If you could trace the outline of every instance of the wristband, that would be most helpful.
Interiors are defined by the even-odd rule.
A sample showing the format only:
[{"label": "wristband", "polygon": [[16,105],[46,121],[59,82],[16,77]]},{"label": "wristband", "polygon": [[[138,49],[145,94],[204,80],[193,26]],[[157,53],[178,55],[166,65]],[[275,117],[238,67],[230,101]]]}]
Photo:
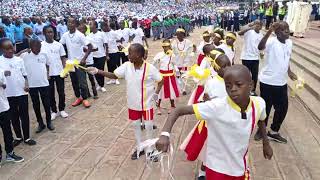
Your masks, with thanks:
[{"label": "wristband", "polygon": [[168,132],[161,132],[161,135],[164,136],[170,137],[170,133]]}]

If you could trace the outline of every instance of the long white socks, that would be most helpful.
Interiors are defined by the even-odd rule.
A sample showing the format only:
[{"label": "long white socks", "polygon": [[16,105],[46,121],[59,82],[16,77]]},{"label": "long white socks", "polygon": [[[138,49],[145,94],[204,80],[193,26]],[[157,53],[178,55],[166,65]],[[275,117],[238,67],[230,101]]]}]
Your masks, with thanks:
[{"label": "long white socks", "polygon": [[139,120],[135,120],[137,121],[133,121],[132,124],[134,128],[136,141],[137,149],[138,151],[142,151],[142,149],[140,149],[141,139],[142,135],[140,134],[142,134],[141,129],[141,121]]},{"label": "long white socks", "polygon": [[[141,122],[140,120],[135,120],[137,121],[133,121],[132,123],[134,127],[136,141],[137,147],[138,152],[144,150],[140,148],[141,143],[142,139]],[[153,121],[151,121],[147,120],[149,121],[144,121],[146,134],[146,139],[152,139],[153,137]],[[152,152],[152,148],[149,148],[145,150],[148,152]]]}]

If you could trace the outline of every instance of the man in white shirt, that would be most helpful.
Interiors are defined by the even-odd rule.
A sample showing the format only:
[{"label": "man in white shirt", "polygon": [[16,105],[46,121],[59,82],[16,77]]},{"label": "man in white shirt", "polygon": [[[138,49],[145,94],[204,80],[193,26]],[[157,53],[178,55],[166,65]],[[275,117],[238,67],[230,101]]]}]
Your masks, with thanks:
[{"label": "man in white shirt", "polygon": [[[13,135],[12,135],[10,119],[8,115],[9,105],[9,103],[5,94],[6,82],[5,72],[0,69],[0,126],[2,130],[5,146],[5,150],[7,154],[6,157],[6,161],[20,162],[24,161],[24,159],[13,152],[14,148],[13,143]],[[1,162],[2,156],[2,152],[1,143],[0,145],[0,164]],[[9,76],[8,72],[6,72],[6,75]]]},{"label": "man in white shirt", "polygon": [[[272,123],[270,129],[271,129],[268,133],[269,138],[281,143],[287,143],[286,139],[280,135],[279,131],[282,124],[286,116],[288,109],[288,96],[287,79],[288,75],[293,81],[297,79],[296,75],[291,72],[290,67],[290,59],[292,51],[292,42],[289,38],[290,32],[288,24],[284,21],[276,22],[271,26],[259,44],[258,47],[259,50],[265,50],[265,66],[261,70],[259,76],[261,97],[265,100],[266,104],[266,114],[267,114],[265,122],[267,124],[269,115],[273,105],[275,110]],[[258,130],[255,136],[256,141],[261,139],[261,132],[262,131]],[[273,31],[277,36],[269,38]]]},{"label": "man in white shirt", "polygon": [[138,28],[138,23],[139,22],[135,21],[132,23],[132,27],[130,35],[130,39],[131,43],[137,43],[142,45],[146,45],[144,46],[148,47],[148,43],[145,37],[143,30],[139,27]]},{"label": "man in white shirt", "polygon": [[[98,31],[98,23],[94,20],[93,20],[89,22],[89,24],[91,33],[87,36],[92,39],[94,43],[97,47],[98,48],[97,51],[93,52],[92,53],[93,55],[94,67],[104,71],[107,52],[106,50],[108,49],[107,44],[108,43],[104,33],[100,31]],[[99,75],[97,75],[95,76],[98,84],[97,90],[101,90],[102,92],[106,92],[106,90],[104,87],[104,77]]]},{"label": "man in white shirt", "polygon": [[[78,23],[76,19],[72,17],[71,16],[68,20],[68,27],[69,31],[64,34],[60,40],[60,43],[66,46],[68,54],[68,59],[72,61],[76,59],[77,60],[79,60],[81,65],[85,65],[86,64],[86,60],[89,55],[90,54],[92,49],[92,45],[88,42],[83,34],[76,29],[77,23]],[[88,88],[86,76],[86,72],[80,69],[76,68],[75,67],[75,72],[70,72],[70,77],[72,82],[72,86],[76,97],[77,98],[72,105],[74,107],[79,105],[82,103],[84,107],[89,108],[90,104],[88,100],[87,101],[88,95]],[[88,52],[87,50],[84,56],[83,55],[83,48],[84,46],[88,46]]]},{"label": "man in white shirt", "polygon": [[55,120],[58,114],[55,97],[55,84],[58,93],[59,101],[59,115],[64,118],[68,118],[68,114],[65,111],[65,85],[64,78],[60,78],[60,74],[63,69],[65,65],[65,58],[66,54],[63,45],[58,42],[54,40],[54,31],[52,26],[45,26],[44,29],[45,41],[42,42],[41,51],[42,52],[46,54],[49,59],[49,71],[50,101],[50,105],[52,113],[51,116],[51,120]]},{"label": "man in white shirt", "polygon": [[[121,44],[122,48],[126,48],[128,46],[129,42],[130,34],[131,32],[129,28],[125,28],[125,23],[124,21],[120,21],[120,29],[118,30],[119,34],[121,34],[122,39],[121,40]],[[122,64],[128,61],[128,57],[126,53],[122,52],[119,52],[121,59]]]},{"label": "man in white shirt", "polygon": [[[109,60],[107,61],[108,71],[109,72],[113,73],[113,72],[116,68],[120,66],[120,54],[118,53],[119,49],[119,46],[121,42],[121,35],[116,32],[115,29],[116,27],[114,23],[112,21],[110,24],[110,29],[112,29],[108,32],[107,32],[108,48]],[[108,81],[107,84],[120,84],[119,80],[115,79],[117,80],[111,79],[113,80]]]},{"label": "man in white shirt", "polygon": [[34,29],[34,33],[38,36],[39,40],[43,41],[45,39],[43,33],[43,29],[45,25],[41,20],[41,18],[39,17],[37,17],[37,24],[35,24]]},{"label": "man in white shirt", "polygon": [[7,73],[6,80],[7,84],[5,91],[10,107],[9,111],[9,115],[16,137],[13,142],[14,146],[18,145],[22,142],[31,146],[36,144],[36,141],[30,138],[30,123],[28,107],[28,95],[29,87],[27,78],[27,74],[25,68],[23,60],[21,58],[14,56],[14,48],[12,42],[8,39],[4,39],[1,43],[1,51],[3,52],[3,56],[0,56],[0,68]]},{"label": "man in white shirt", "polygon": [[61,20],[57,26],[57,35],[58,35],[57,39],[61,39],[62,35],[68,31],[67,25],[65,24],[64,20]]},{"label": "man in white shirt", "polygon": [[262,27],[262,25],[261,21],[257,20],[254,22],[249,24],[248,27],[242,30],[237,34],[241,35],[244,35],[244,44],[243,49],[241,55],[242,64],[246,66],[250,71],[252,75],[252,78],[254,82],[253,88],[251,94],[252,95],[256,95],[256,86],[258,79],[259,64],[260,54],[258,47],[259,42],[260,42],[263,37],[263,35],[260,31]]},{"label": "man in white shirt", "polygon": [[49,62],[49,59],[46,54],[40,53],[41,49],[41,42],[37,40],[31,40],[30,43],[31,52],[26,52],[20,55],[20,56],[24,61],[25,68],[27,73],[27,76],[29,84],[30,91],[29,92],[32,100],[33,108],[37,118],[38,126],[36,133],[41,133],[46,127],[43,120],[40,109],[40,103],[39,94],[45,111],[47,128],[51,131],[55,129],[51,122],[50,100],[49,93],[50,90],[49,85],[49,80],[48,82],[49,75],[47,71],[48,66]]}]

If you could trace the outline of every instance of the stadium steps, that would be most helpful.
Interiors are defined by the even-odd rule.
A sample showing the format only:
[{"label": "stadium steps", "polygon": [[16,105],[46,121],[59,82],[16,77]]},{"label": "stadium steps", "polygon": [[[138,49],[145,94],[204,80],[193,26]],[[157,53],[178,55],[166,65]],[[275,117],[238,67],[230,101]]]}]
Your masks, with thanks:
[{"label": "stadium steps", "polygon": [[[305,81],[305,87],[301,92],[300,90],[296,96],[304,106],[311,114],[320,125],[320,50],[316,47],[295,41],[294,40],[293,54],[292,54],[290,67],[292,71],[298,75],[303,71],[303,77]],[[290,89],[293,89],[296,83],[290,80],[289,79],[288,84]]]}]

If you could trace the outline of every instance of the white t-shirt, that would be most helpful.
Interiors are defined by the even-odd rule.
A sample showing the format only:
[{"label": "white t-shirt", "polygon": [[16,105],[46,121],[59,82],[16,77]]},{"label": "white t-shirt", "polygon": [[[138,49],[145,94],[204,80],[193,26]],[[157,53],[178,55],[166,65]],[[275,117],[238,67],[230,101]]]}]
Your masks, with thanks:
[{"label": "white t-shirt", "polygon": [[[94,58],[93,53],[92,51],[88,56],[86,60],[86,65],[93,65],[94,63],[93,56]],[[97,48],[96,44],[93,43],[94,39],[90,38],[92,37],[86,36],[86,40],[92,44],[94,50],[95,49]],[[85,55],[85,52],[83,50],[82,57],[86,56]],[[88,48],[88,46],[84,46],[83,45],[83,49],[85,47],[87,50]]]},{"label": "white t-shirt", "polygon": [[286,84],[287,84],[288,70],[292,51],[292,47],[293,45],[291,40],[290,39],[286,40],[285,44],[280,42],[276,37],[271,37],[271,38],[267,40],[265,52],[265,64],[261,70],[259,77],[260,82],[270,85],[277,86],[282,86]]},{"label": "white t-shirt", "polygon": [[93,57],[98,58],[105,57],[106,55],[104,44],[108,43],[106,38],[104,37],[105,35],[103,32],[99,31],[98,31],[95,33],[92,32],[87,36],[92,39],[91,44],[97,47],[98,49],[98,51],[92,52]]},{"label": "white t-shirt", "polygon": [[119,30],[119,34],[121,34],[121,37],[125,39],[124,40],[122,43],[122,46],[126,47],[128,44],[130,36],[130,32],[131,33],[129,28],[124,28],[123,30],[119,29],[118,32]]},{"label": "white t-shirt", "polygon": [[44,41],[45,39],[44,35],[43,34],[43,29],[45,26],[45,24],[44,23],[40,24],[36,23],[38,24],[35,24],[34,29],[34,33],[38,36],[39,40]]},{"label": "white t-shirt", "polygon": [[132,36],[134,34],[135,36],[133,40],[132,39],[132,43],[137,43],[143,45],[143,41],[144,33],[142,29],[141,28],[137,28],[137,29],[132,28],[131,31],[130,35]]},{"label": "white t-shirt", "polygon": [[41,52],[46,54],[49,59],[49,75],[52,76],[56,76],[60,75],[61,71],[63,70],[63,66],[61,58],[61,56],[65,56],[66,54],[63,45],[56,41],[55,41],[52,43],[48,43],[45,41],[43,41],[42,44],[41,48]]},{"label": "white t-shirt", "polygon": [[68,59],[72,61],[75,59],[81,61],[82,56],[83,52],[83,46],[89,45],[90,43],[86,40],[85,35],[80,32],[77,30],[72,34],[71,35],[69,31],[64,34],[60,40],[60,43],[66,45],[68,53]]},{"label": "white t-shirt", "polygon": [[186,39],[184,39],[181,43],[179,40],[175,40],[170,44],[172,44],[172,48],[176,58],[176,62],[178,67],[187,67],[192,65],[191,54],[193,50],[193,44],[190,40]]},{"label": "white t-shirt", "polygon": [[0,58],[0,68],[4,71],[9,71],[11,72],[11,76],[6,76],[7,86],[5,90],[7,97],[14,97],[23,95],[27,95],[27,94],[24,90],[25,85],[25,81],[24,76],[27,76],[23,60],[19,57],[14,56],[13,58],[9,59],[2,56]]},{"label": "white t-shirt", "polygon": [[259,60],[260,53],[258,48],[258,44],[259,44],[263,37],[263,35],[261,32],[257,33],[253,30],[248,30],[244,35],[244,44],[241,55],[241,59],[244,60]]},{"label": "white t-shirt", "polygon": [[119,78],[124,78],[126,81],[127,94],[127,98],[128,108],[134,110],[139,111],[148,110],[153,108],[153,95],[155,92],[155,82],[158,82],[162,80],[162,77],[158,70],[152,65],[146,62],[142,65],[140,69],[135,69],[134,64],[130,62],[126,62],[123,64],[114,71],[114,74]]},{"label": "white t-shirt", "polygon": [[110,31],[105,33],[106,39],[107,39],[108,47],[108,52],[111,53],[116,53],[119,51],[118,44],[120,43],[116,42],[121,40],[121,35],[115,31],[113,30]]},{"label": "white t-shirt", "polygon": [[193,108],[198,120],[207,120],[208,137],[207,138],[207,152],[205,165],[210,169],[217,172],[232,176],[243,176],[248,164],[246,160],[246,156],[249,145],[250,136],[255,125],[259,120],[263,120],[266,118],[265,105],[265,101],[260,97],[250,97],[250,103],[246,111],[246,115],[247,119],[242,119],[241,116],[240,107],[236,105],[228,96],[223,98],[217,98],[206,102],[193,105]]},{"label": "white t-shirt", "polygon": [[47,69],[46,67],[49,63],[49,59],[45,53],[40,53],[37,55],[31,52],[30,53],[26,52],[20,55],[22,56],[19,56],[23,59],[25,67],[27,74],[28,81],[30,89],[31,88],[42,87],[49,86],[49,84],[47,76]]},{"label": "white t-shirt", "polygon": [[157,64],[159,66],[159,70],[169,71],[170,70],[175,70],[174,68],[175,64],[175,60],[174,55],[168,56],[170,55],[168,55],[163,52],[159,52],[161,53],[157,53],[153,60],[153,64]]},{"label": "white t-shirt", "polygon": [[226,56],[228,56],[228,57],[230,61],[232,65],[234,60],[235,55],[235,51],[231,50],[233,49],[227,45],[228,44],[223,43],[221,44],[216,48],[219,48],[223,50],[224,51]]},{"label": "white t-shirt", "polygon": [[205,93],[207,93],[211,99],[216,98],[220,98],[228,96],[226,91],[224,79],[218,75],[215,75],[215,76],[209,79],[208,80],[205,85]]},{"label": "white t-shirt", "polygon": [[[2,88],[4,87],[0,87],[0,113],[4,112],[9,110],[10,106],[9,108],[9,104],[5,93],[5,89]],[[0,82],[1,84],[5,84],[5,85],[7,84],[6,79],[6,77],[4,75],[4,71],[2,70],[0,70]]]}]

